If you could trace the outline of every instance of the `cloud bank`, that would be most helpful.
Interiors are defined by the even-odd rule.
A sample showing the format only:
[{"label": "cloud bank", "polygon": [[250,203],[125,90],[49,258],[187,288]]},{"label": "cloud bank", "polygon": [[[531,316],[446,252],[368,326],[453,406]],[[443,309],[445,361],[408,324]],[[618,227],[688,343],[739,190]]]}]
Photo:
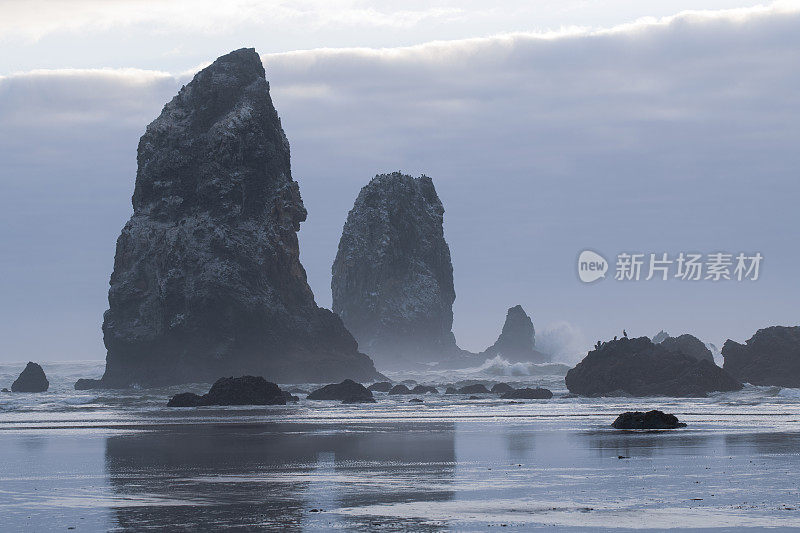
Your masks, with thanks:
[{"label": "cloud bank", "polygon": [[[538,324],[568,320],[591,342],[618,334],[624,326],[633,335],[652,335],[660,329],[691,332],[718,344],[726,338],[747,339],[757,327],[796,320],[794,273],[800,252],[786,241],[786,228],[797,228],[799,113],[800,14],[791,3],[722,12],[695,12],[603,30],[568,30],[554,34],[518,34],[387,49],[325,49],[262,55],[274,99],[293,149],[293,171],[311,215],[301,230],[302,259],[320,305],[330,304],[330,269],[343,222],[359,190],[375,173],[397,170],[432,176],[446,207],[445,228],[455,264],[457,340],[468,349],[482,350],[496,338],[507,308],[520,302]],[[35,71],[0,77],[0,242],[4,242],[2,290],[8,301],[0,310],[0,357],[54,359],[103,356],[99,329],[116,236],[129,215],[138,137],[189,75],[132,69]],[[676,282],[580,285],[574,272],[576,253],[587,247],[604,252],[761,251],[765,258],[764,276],[752,285],[681,284]]]}]

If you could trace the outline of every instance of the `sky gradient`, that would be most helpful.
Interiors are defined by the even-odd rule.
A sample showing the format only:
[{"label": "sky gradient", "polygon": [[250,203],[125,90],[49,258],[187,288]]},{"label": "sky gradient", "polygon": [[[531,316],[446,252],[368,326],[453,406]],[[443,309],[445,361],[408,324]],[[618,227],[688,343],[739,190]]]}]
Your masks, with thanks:
[{"label": "sky gradient", "polygon": [[[520,303],[531,314],[542,341],[559,349],[559,358],[574,362],[593,342],[620,334],[691,333],[719,345],[727,338],[743,341],[765,325],[797,325],[797,246],[800,146],[800,4],[791,2],[752,7],[743,2],[705,2],[702,11],[682,12],[683,3],[625,2],[510,3],[504,10],[489,10],[467,3],[382,3],[380,9],[363,2],[272,4],[174,3],[125,2],[75,2],[69,13],[60,13],[60,2],[11,2],[0,5],[0,227],[0,361],[98,359],[105,357],[100,329],[117,235],[130,215],[137,140],[162,107],[200,67],[232,49],[252,45],[262,54],[274,101],[292,148],[292,166],[310,217],[300,228],[301,257],[319,305],[330,306],[330,270],[342,226],[360,188],[375,174],[397,170],[431,176],[445,207],[445,233],[453,257],[456,293],[454,332],[461,347],[478,351],[496,341],[507,308]],[[765,259],[757,282],[601,281],[586,286],[577,279],[576,259],[583,249],[595,250],[612,260],[618,252],[760,252]]]}]

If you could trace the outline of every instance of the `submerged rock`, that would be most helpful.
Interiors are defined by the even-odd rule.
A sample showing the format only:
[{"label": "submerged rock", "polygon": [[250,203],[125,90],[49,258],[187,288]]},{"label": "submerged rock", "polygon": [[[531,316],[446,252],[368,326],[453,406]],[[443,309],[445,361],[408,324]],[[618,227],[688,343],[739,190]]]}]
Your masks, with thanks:
[{"label": "submerged rock", "polygon": [[500,335],[495,343],[480,355],[486,358],[491,358],[499,355],[504,359],[513,362],[532,362],[539,363],[551,361],[549,356],[534,349],[535,341],[535,330],[531,319],[520,305],[508,309],[505,321]]},{"label": "submerged rock", "polygon": [[369,386],[368,390],[375,392],[389,392],[392,387],[391,382],[376,382]]},{"label": "submerged rock", "polygon": [[290,394],[281,390],[275,383],[267,382],[264,377],[248,376],[240,377],[226,377],[218,379],[212,386],[208,393],[201,396],[188,392],[175,395],[168,402],[168,407],[185,407],[219,405],[224,406],[247,405],[281,405],[286,404],[287,398]]},{"label": "submerged rock", "polygon": [[723,368],[739,380],[756,385],[767,385],[796,388],[800,386],[800,326],[787,327],[783,326],[774,326],[758,330],[744,345],[728,339],[724,344],[721,352],[724,358]]},{"label": "submerged rock", "polygon": [[491,393],[500,394],[504,394],[516,390],[506,383],[498,383],[493,385],[491,389]]},{"label": "submerged rock", "polygon": [[409,403],[424,403],[424,401],[422,399],[418,398],[413,398],[409,400]]},{"label": "submerged rock", "polygon": [[360,349],[369,354],[380,368],[405,368],[414,363],[436,361],[461,355],[452,332],[453,314],[452,308],[455,297],[450,251],[443,233],[443,207],[430,178],[424,175],[418,178],[396,172],[376,176],[360,192],[344,226],[336,257],[332,267],[332,286],[333,309],[358,341]]},{"label": "submerged rock", "polygon": [[362,385],[348,378],[340,383],[327,385],[310,393],[307,398],[311,400],[338,400],[344,403],[374,403],[375,399],[370,391]]},{"label": "submerged rock", "polygon": [[457,393],[462,394],[487,394],[490,392],[485,385],[481,384],[474,384],[468,385],[462,387],[457,390]]},{"label": "submerged rock", "polygon": [[608,396],[624,394],[639,396],[701,397],[715,391],[733,391],[742,389],[742,385],[727,372],[705,359],[698,360],[694,357],[653,342],[646,337],[628,339],[624,338],[604,343],[599,347],[589,352],[581,362],[567,373],[565,381],[570,392],[584,396]]},{"label": "submerged rock", "polygon": [[32,362],[28,362],[25,368],[16,380],[11,384],[11,392],[43,392],[47,391],[49,387],[49,383],[43,370],[39,364]]},{"label": "submerged rock", "polygon": [[390,395],[405,395],[413,393],[406,385],[402,384],[398,384],[391,388],[388,393]]},{"label": "submerged rock", "polygon": [[615,429],[673,429],[683,427],[687,427],[685,423],[680,422],[676,416],[657,410],[653,410],[646,412],[626,412],[619,415],[612,425]]},{"label": "submerged rock", "polygon": [[516,389],[502,394],[501,399],[550,399],[554,396],[550,390],[542,388],[522,388],[520,389]]},{"label": "submerged rock", "polygon": [[299,258],[298,231],[307,214],[296,182],[291,177],[289,144],[270,96],[262,62],[254,49],[241,49],[220,57],[183,87],[149,126],[139,142],[132,216],[119,236],[103,327],[107,359],[101,387],[152,386],[208,381],[231,372],[271,376],[281,382],[307,382],[352,377],[372,380],[380,377],[369,358],[357,350],[357,344],[336,315],[317,306]]}]

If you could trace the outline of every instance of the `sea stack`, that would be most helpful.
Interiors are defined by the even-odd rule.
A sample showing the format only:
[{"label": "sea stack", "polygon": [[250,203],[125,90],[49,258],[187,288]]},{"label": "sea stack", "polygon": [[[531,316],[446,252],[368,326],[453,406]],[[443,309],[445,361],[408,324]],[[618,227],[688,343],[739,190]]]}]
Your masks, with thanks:
[{"label": "sea stack", "polygon": [[453,314],[452,308],[455,297],[450,251],[443,232],[444,209],[430,178],[424,175],[417,178],[397,172],[375,176],[360,192],[344,226],[336,257],[332,267],[332,291],[333,311],[338,314],[358,341],[360,349],[371,356],[381,369],[403,368],[416,363],[439,361],[461,355],[452,332]]},{"label": "sea stack", "polygon": [[538,363],[550,361],[550,357],[534,349],[535,343],[535,330],[531,319],[526,313],[520,304],[509,309],[508,310],[501,334],[495,343],[480,355],[489,358],[494,357],[498,355],[511,362],[534,362]]},{"label": "sea stack", "polygon": [[756,385],[767,385],[796,388],[800,386],[800,326],[787,327],[783,326],[774,326],[758,330],[744,345],[731,340],[726,340],[721,352],[724,358],[723,368],[739,380]]},{"label": "sea stack", "polygon": [[297,234],[306,214],[297,183],[291,177],[289,145],[272,102],[260,57],[253,49],[240,49],[221,57],[200,72],[164,107],[159,117],[148,126],[139,143],[132,216],[119,236],[103,328],[108,363],[102,380],[88,384],[101,387],[156,386],[188,382],[212,382],[225,375],[262,375],[279,382],[316,382],[350,378],[369,381],[380,377],[370,359],[358,351],[356,342],[336,315],[317,306],[300,262]]},{"label": "sea stack", "polygon": [[43,370],[39,364],[32,362],[28,362],[25,368],[11,386],[11,392],[43,392],[47,391],[49,387],[49,383]]}]

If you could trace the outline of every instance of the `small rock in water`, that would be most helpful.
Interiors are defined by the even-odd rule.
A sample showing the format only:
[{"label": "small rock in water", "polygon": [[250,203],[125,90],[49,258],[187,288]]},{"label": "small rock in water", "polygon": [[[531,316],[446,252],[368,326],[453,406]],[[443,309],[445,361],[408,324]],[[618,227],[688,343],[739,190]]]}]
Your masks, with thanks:
[{"label": "small rock in water", "polygon": [[168,407],[192,407],[204,405],[285,405],[287,401],[287,393],[281,390],[276,384],[267,381],[262,377],[246,376],[236,378],[232,377],[220,378],[212,386],[208,393],[202,396],[188,392],[178,394],[172,397],[168,403]]},{"label": "small rock in water", "polygon": [[11,386],[11,392],[43,392],[47,391],[49,387],[49,383],[43,370],[39,364],[32,362],[28,362],[25,368]]},{"label": "small rock in water", "polygon": [[554,396],[550,390],[542,388],[523,388],[521,389],[517,389],[506,393],[501,396],[502,399],[550,399]]},{"label": "small rock in water", "polygon": [[439,392],[437,388],[432,386],[418,385],[412,389],[411,392],[417,394],[425,394],[429,393],[438,394]]},{"label": "small rock in water", "polygon": [[368,390],[375,392],[389,392],[392,387],[391,382],[376,382],[369,386]]},{"label": "small rock in water", "polygon": [[516,390],[506,383],[497,383],[491,388],[491,392],[497,394],[504,394]]},{"label": "small rock in water", "polygon": [[390,389],[388,393],[390,395],[400,395],[411,394],[411,390],[407,386],[403,384],[398,384]]},{"label": "small rock in water", "polygon": [[375,401],[371,391],[362,385],[348,378],[340,383],[327,385],[310,393],[307,398],[311,400],[339,400],[345,403],[374,403]]},{"label": "small rock in water", "polygon": [[422,399],[417,398],[413,398],[409,400],[409,403],[424,403]]},{"label": "small rock in water", "polygon": [[679,422],[678,418],[674,415],[665,413],[658,410],[653,410],[646,412],[626,412],[619,415],[612,425],[615,429],[673,429],[683,427],[687,427],[685,423]]},{"label": "small rock in water", "polygon": [[99,388],[102,386],[102,381],[98,379],[94,379],[80,378],[74,385],[75,390],[89,390]]},{"label": "small rock in water", "polygon": [[461,394],[474,394],[487,393],[491,392],[482,384],[474,384],[472,385],[468,385],[460,388],[457,392]]},{"label": "small rock in water", "polygon": [[0,390],[0,392],[12,392],[8,389],[6,388],[2,388],[4,389]]}]

